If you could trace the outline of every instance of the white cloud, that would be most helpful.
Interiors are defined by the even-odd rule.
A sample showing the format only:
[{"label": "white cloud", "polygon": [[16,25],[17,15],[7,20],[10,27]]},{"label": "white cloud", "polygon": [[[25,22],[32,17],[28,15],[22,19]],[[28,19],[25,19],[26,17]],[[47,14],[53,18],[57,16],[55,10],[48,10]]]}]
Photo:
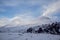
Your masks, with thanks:
[{"label": "white cloud", "polygon": [[20,25],[25,25],[34,24],[38,25],[36,24],[43,24],[51,22],[50,21],[50,19],[46,17],[38,17],[40,18],[36,17],[36,18],[30,15],[26,14],[20,14],[22,15],[18,15],[11,18],[5,18],[5,17],[1,19],[0,20],[0,26],[8,25],[8,27],[12,27]]},{"label": "white cloud", "polygon": [[[59,22],[60,21],[60,17],[58,16],[60,14],[59,9],[60,11],[60,0],[56,0],[58,1],[52,3],[47,6],[45,6],[45,8],[41,16],[39,17],[44,17],[42,16],[50,18],[50,21],[53,22]],[[58,13],[56,13],[57,11]],[[59,14],[57,15],[55,14]],[[55,16],[54,17],[54,15],[55,15]]]},{"label": "white cloud", "polygon": [[21,15],[15,16],[11,18],[1,18],[0,21],[0,26],[9,25],[7,26],[11,26],[24,25],[33,24],[35,23],[32,21],[36,19],[34,17],[30,15],[23,14]]},{"label": "white cloud", "polygon": [[8,24],[9,20],[8,18],[4,17],[2,18],[0,18],[0,26],[4,26],[4,25]]},{"label": "white cloud", "polygon": [[51,3],[43,13],[42,16],[50,16],[56,13],[53,13],[57,11],[60,9],[60,1],[55,2]]},{"label": "white cloud", "polygon": [[[47,7],[43,5],[45,7],[43,8],[48,8],[46,9],[45,10],[45,12],[44,10],[42,16],[36,17],[37,18],[33,17],[32,13],[33,15],[33,13],[29,11],[25,13],[15,15],[14,17],[10,18],[5,18],[5,17],[1,19],[0,20],[0,26],[8,25],[11,26],[22,25],[35,24],[41,24],[50,23],[51,21],[55,21],[56,19],[60,20],[58,18],[54,16],[55,17],[51,17],[52,14],[53,16],[54,12],[58,10],[59,8],[60,10],[60,1],[58,2],[59,1],[55,2],[54,2],[48,5],[48,7]],[[19,4],[19,2],[13,1],[9,1],[11,2],[7,1],[3,3],[8,6],[15,6]],[[26,3],[32,5],[30,4],[35,5],[37,4],[35,3],[39,4],[39,1],[38,3],[34,1],[31,2],[29,3],[30,2]],[[46,17],[46,16],[50,16],[50,17]],[[23,1],[23,3],[24,3],[24,2]],[[42,5],[42,4],[41,3],[41,5]]]}]

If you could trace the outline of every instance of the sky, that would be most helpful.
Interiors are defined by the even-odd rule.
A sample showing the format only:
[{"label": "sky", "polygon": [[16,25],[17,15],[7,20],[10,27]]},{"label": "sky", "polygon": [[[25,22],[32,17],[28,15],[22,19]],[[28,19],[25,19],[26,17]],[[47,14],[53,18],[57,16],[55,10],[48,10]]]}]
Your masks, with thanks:
[{"label": "sky", "polygon": [[34,24],[39,24],[48,23],[56,21],[60,21],[59,19],[60,17],[60,0],[0,0],[0,26],[3,26],[8,24],[11,25],[21,25]]}]

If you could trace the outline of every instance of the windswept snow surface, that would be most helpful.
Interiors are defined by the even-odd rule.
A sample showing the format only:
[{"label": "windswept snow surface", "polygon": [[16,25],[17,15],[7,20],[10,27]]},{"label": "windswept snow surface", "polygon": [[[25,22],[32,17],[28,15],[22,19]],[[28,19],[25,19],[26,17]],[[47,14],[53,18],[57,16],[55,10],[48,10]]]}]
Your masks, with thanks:
[{"label": "windswept snow surface", "polygon": [[60,35],[56,35],[48,34],[38,33],[40,34],[28,33],[0,33],[0,40],[60,40]]}]

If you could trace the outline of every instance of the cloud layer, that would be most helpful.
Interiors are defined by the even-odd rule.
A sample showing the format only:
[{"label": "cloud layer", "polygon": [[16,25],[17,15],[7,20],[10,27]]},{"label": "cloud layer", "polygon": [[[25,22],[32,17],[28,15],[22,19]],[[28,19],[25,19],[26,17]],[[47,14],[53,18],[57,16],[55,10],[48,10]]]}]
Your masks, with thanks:
[{"label": "cloud layer", "polygon": [[42,16],[50,16],[56,14],[54,13],[60,9],[60,1],[56,1],[58,2],[54,2],[49,5],[48,5],[47,9],[43,12]]},{"label": "cloud layer", "polygon": [[[46,23],[55,22],[55,21],[60,21],[59,17],[60,18],[60,16],[58,16],[60,14],[59,10],[60,10],[60,0],[56,0],[56,1],[52,0],[50,2],[46,0],[44,1],[44,0],[38,0],[36,1],[36,0],[31,0],[31,1],[28,1],[28,0],[25,1],[21,1],[21,0],[10,0],[10,1],[2,1],[2,5],[0,5],[2,7],[3,6],[5,7],[5,6],[10,8],[11,7],[11,8],[18,8],[20,12],[17,12],[15,13],[15,10],[14,13],[12,12],[11,15],[8,15],[8,16],[12,16],[12,14],[14,14],[13,17],[10,18],[9,17],[3,17],[3,18],[0,18],[0,26],[9,25],[9,26],[17,26],[17,25],[28,25],[28,24],[46,24]],[[6,10],[4,9],[3,10],[1,9],[2,12]],[[38,15],[37,18],[36,15]],[[57,16],[55,14],[57,14]],[[11,11],[11,10],[8,10]],[[20,8],[20,7],[22,7]],[[23,10],[21,11],[21,10]],[[40,13],[38,14],[38,13]],[[39,15],[39,14],[41,14]],[[22,9],[21,8],[22,8]],[[16,9],[17,10],[17,9]],[[21,9],[21,10],[20,9]],[[8,13],[7,13],[8,14]],[[6,15],[6,14],[5,14]]]},{"label": "cloud layer", "polygon": [[12,18],[6,18],[0,19],[0,26],[8,25],[8,27],[16,26],[21,25],[26,25],[37,24],[35,25],[39,24],[43,24],[51,22],[49,21],[51,20],[47,17],[36,17],[36,18],[30,15],[28,15],[24,14],[26,15],[22,14],[24,15],[15,16]]}]

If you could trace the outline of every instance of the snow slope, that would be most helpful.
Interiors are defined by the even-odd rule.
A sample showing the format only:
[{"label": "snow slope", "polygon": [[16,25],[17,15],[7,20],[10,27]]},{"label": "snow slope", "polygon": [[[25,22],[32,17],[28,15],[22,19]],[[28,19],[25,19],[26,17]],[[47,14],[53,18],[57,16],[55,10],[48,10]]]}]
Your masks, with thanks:
[{"label": "snow slope", "polygon": [[25,34],[21,33],[0,33],[0,40],[60,40],[60,35],[56,35],[46,34],[40,33],[40,34],[28,33],[23,33]]}]

